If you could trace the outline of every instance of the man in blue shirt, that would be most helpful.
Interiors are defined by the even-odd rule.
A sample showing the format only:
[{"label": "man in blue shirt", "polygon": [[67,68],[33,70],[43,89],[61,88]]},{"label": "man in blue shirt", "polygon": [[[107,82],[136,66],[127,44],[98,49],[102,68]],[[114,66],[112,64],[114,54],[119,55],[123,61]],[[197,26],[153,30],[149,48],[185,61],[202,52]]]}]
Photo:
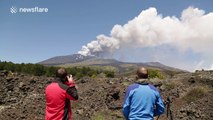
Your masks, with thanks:
[{"label": "man in blue shirt", "polygon": [[126,90],[124,102],[122,111],[124,115],[127,120],[154,120],[154,116],[157,116],[164,113],[164,109],[165,109],[162,99],[159,92],[158,91],[155,87],[148,83],[147,84],[148,75],[148,71],[146,68],[142,67],[137,70],[137,75],[136,77],[138,82],[129,86],[127,90]]}]

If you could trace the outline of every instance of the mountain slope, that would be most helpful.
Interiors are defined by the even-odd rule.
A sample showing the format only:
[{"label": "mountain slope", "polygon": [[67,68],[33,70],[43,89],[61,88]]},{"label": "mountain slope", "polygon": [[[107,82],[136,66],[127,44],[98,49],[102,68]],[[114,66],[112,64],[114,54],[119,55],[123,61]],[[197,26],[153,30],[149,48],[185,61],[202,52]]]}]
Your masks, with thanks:
[{"label": "mountain slope", "polygon": [[74,55],[60,56],[54,57],[43,61],[38,63],[39,64],[46,65],[61,66],[66,67],[83,66],[97,66],[101,67],[106,66],[111,67],[117,71],[121,72],[125,72],[135,70],[138,66],[142,66],[152,68],[161,70],[178,71],[184,71],[182,70],[164,65],[158,62],[137,63],[126,62],[122,62],[114,59],[106,59],[100,58],[93,56],[85,56],[78,54],[72,54]]},{"label": "mountain slope", "polygon": [[38,63],[38,64],[49,65],[58,65],[70,63],[74,63],[83,61],[88,59],[95,58],[92,56],[85,56],[78,54],[74,54],[72,55],[62,56],[58,56],[45,60]]}]

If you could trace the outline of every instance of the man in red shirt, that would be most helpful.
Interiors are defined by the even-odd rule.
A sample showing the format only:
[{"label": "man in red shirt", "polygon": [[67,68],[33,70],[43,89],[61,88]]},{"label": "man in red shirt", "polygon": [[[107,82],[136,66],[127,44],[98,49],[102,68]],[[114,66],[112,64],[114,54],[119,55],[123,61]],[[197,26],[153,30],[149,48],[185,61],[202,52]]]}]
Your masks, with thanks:
[{"label": "man in red shirt", "polygon": [[46,87],[45,91],[46,99],[46,109],[45,120],[72,120],[72,116],[70,100],[74,100],[74,101],[78,99],[78,95],[77,90],[75,86],[74,81],[72,77],[72,75],[67,75],[67,71],[63,68],[61,68],[56,71],[56,77],[54,81]]}]

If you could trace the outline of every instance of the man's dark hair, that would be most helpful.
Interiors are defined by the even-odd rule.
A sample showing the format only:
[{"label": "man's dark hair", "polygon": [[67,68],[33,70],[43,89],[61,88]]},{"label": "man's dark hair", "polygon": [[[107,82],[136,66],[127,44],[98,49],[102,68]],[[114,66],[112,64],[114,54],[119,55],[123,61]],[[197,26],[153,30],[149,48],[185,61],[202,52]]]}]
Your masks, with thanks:
[{"label": "man's dark hair", "polygon": [[148,77],[148,70],[146,69],[147,68],[142,67],[138,68],[138,69],[136,73],[138,78],[141,79],[147,79]]},{"label": "man's dark hair", "polygon": [[63,83],[66,79],[67,73],[66,69],[62,68],[61,68],[57,70],[56,73],[56,77],[60,78]]}]

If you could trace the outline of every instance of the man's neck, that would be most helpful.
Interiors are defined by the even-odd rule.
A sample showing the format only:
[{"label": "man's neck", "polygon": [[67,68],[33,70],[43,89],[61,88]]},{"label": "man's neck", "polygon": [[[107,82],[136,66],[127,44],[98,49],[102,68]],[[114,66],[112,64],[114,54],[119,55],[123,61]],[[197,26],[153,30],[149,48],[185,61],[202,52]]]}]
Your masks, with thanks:
[{"label": "man's neck", "polygon": [[149,84],[148,81],[148,79],[140,78],[142,79],[139,79],[135,82],[142,85],[146,85]]},{"label": "man's neck", "polygon": [[56,77],[53,82],[63,83],[61,79],[61,78]]}]

